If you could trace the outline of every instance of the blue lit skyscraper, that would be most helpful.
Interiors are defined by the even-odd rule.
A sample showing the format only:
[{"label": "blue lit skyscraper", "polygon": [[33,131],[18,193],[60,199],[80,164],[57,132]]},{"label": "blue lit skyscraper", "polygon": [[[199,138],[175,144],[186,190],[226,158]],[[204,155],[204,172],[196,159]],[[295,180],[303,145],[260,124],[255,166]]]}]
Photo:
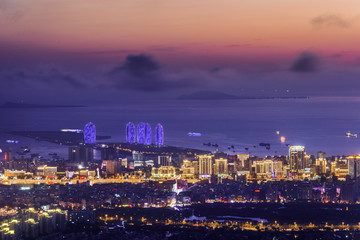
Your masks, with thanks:
[{"label": "blue lit skyscraper", "polygon": [[145,126],[145,144],[148,145],[152,144],[152,136],[151,125],[148,123],[146,123]]},{"label": "blue lit skyscraper", "polygon": [[85,125],[84,130],[84,142],[87,144],[94,144],[96,141],[96,129],[95,125],[91,122],[89,122],[89,123]]},{"label": "blue lit skyscraper", "polygon": [[164,145],[164,132],[163,127],[160,123],[156,125],[155,130],[155,144],[159,146]]},{"label": "blue lit skyscraper", "polygon": [[140,122],[137,126],[137,143],[141,144],[145,144],[146,139],[146,135],[145,124],[144,122]]},{"label": "blue lit skyscraper", "polygon": [[136,131],[134,123],[130,122],[129,122],[126,127],[126,142],[129,143],[135,143],[136,139]]}]

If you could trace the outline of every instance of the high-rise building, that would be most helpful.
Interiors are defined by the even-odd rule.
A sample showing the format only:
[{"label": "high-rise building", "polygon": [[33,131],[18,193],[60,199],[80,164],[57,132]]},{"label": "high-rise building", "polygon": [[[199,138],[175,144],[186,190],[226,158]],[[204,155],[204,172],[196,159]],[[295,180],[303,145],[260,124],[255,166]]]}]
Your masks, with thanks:
[{"label": "high-rise building", "polygon": [[248,162],[250,155],[248,154],[237,154],[237,158],[236,165],[237,170],[249,169],[249,165]]},{"label": "high-rise building", "polygon": [[257,177],[268,178],[282,178],[283,176],[283,166],[281,161],[275,161],[271,159],[266,159],[264,160],[254,161],[253,164],[254,173],[255,173]]},{"label": "high-rise building", "polygon": [[198,162],[196,161],[185,160],[187,159],[183,160],[183,163],[181,167],[182,174],[182,178],[187,179],[189,179],[196,178],[198,174]]},{"label": "high-rise building", "polygon": [[155,128],[155,145],[160,146],[164,145],[164,131],[163,126],[159,123],[158,123]]},{"label": "high-rise building", "polygon": [[140,122],[137,126],[137,143],[141,144],[145,144],[146,140],[146,126],[144,122]]},{"label": "high-rise building", "polygon": [[163,156],[158,156],[158,166],[170,166],[172,161],[171,156],[161,155]]},{"label": "high-rise building", "polygon": [[103,160],[103,165],[106,165],[106,173],[112,175],[116,175],[121,173],[121,161],[119,160],[105,160],[104,162]]},{"label": "high-rise building", "polygon": [[84,142],[87,144],[94,144],[96,141],[96,129],[95,125],[91,122],[89,122],[89,123],[85,125],[84,130]]},{"label": "high-rise building", "polygon": [[215,174],[220,175],[224,175],[228,174],[228,163],[227,159],[223,158],[219,158],[221,159],[215,159],[215,166],[214,171],[215,169]]},{"label": "high-rise building", "polygon": [[126,127],[126,142],[129,143],[135,143],[136,141],[136,131],[134,123],[130,122],[129,122]]},{"label": "high-rise building", "polygon": [[143,153],[135,151],[133,151],[132,154],[133,161],[144,161],[144,157]]},{"label": "high-rise building", "polygon": [[326,153],[321,151],[320,150],[317,154],[317,159],[322,160],[326,160]]},{"label": "high-rise building", "polygon": [[69,147],[68,155],[69,159],[69,161],[74,162],[84,162],[82,163],[92,162],[94,159],[94,152],[93,148],[85,146],[76,146],[74,147]]},{"label": "high-rise building", "polygon": [[129,167],[128,166],[128,162],[127,158],[123,158],[119,161],[121,161],[121,166],[125,168]]},{"label": "high-rise building", "polygon": [[212,175],[213,173],[212,158],[214,157],[211,155],[200,155],[198,156],[199,162],[199,175]]},{"label": "high-rise building", "polygon": [[295,171],[302,170],[308,166],[306,166],[305,157],[305,147],[303,146],[290,146],[289,149],[290,171]]},{"label": "high-rise building", "polygon": [[4,153],[4,160],[7,161],[13,160],[13,156],[11,151],[8,151]]},{"label": "high-rise building", "polygon": [[146,123],[145,126],[145,144],[147,145],[151,145],[152,143],[152,134],[151,125],[148,123]]},{"label": "high-rise building", "polygon": [[118,159],[118,150],[114,147],[108,147],[104,148],[101,148],[101,159],[104,160],[113,160]]},{"label": "high-rise building", "polygon": [[349,156],[348,159],[348,166],[349,174],[351,178],[356,178],[360,177],[360,156]]}]

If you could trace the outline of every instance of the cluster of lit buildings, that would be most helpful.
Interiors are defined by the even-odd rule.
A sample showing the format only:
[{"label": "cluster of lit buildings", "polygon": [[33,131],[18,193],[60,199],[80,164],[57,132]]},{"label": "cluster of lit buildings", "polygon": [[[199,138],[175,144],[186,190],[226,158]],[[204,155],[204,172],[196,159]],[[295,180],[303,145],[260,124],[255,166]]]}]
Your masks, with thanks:
[{"label": "cluster of lit buildings", "polygon": [[67,212],[59,209],[43,210],[35,210],[33,207],[32,208],[20,210],[18,214],[1,222],[0,223],[0,239],[35,239],[41,236],[45,236],[57,231],[61,231],[66,228],[67,216]]},{"label": "cluster of lit buildings", "polygon": [[306,180],[317,179],[323,177],[335,177],[339,180],[353,179],[360,176],[360,156],[326,157],[326,153],[318,152],[316,156],[306,154],[304,146],[289,146],[289,156],[277,156],[262,158],[255,157],[248,154],[229,155],[222,152],[216,152],[212,154],[201,154],[190,157],[186,154],[172,155],[163,154],[157,155],[151,155],[138,151],[133,151],[126,156],[118,154],[117,149],[105,148],[101,150],[101,161],[94,161],[94,148],[86,145],[69,147],[69,160],[62,165],[52,166],[46,164],[38,165],[30,171],[26,161],[17,162],[13,160],[5,161],[4,176],[9,179],[54,178],[68,178],[95,179],[111,177],[116,178],[138,177],[142,179],[204,179],[213,177],[235,179],[244,178],[251,180]]}]

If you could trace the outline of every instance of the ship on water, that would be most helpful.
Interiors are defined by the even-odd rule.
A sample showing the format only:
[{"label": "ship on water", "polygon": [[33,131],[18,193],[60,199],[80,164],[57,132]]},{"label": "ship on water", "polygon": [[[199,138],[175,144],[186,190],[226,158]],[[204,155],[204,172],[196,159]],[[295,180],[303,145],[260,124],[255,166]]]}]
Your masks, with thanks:
[{"label": "ship on water", "polygon": [[347,132],[345,135],[347,136],[345,137],[351,138],[352,137],[357,138],[357,134],[352,134],[351,132]]}]

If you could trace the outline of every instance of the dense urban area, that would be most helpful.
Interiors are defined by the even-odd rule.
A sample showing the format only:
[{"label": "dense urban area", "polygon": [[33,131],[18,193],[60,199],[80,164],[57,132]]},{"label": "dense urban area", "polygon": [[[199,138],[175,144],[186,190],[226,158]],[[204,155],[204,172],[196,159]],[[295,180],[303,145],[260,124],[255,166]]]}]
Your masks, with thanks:
[{"label": "dense urban area", "polygon": [[[96,143],[96,134],[95,125],[89,123],[83,131],[77,130],[76,134],[85,137],[80,144],[68,144],[68,159],[63,159],[54,153],[44,157],[25,148],[22,154],[6,151],[1,154],[0,203],[0,239],[149,239],[179,239],[190,238],[217,239],[285,239],[306,238],[317,234],[324,239],[349,238],[360,238],[360,204],[360,187],[359,183],[360,171],[360,156],[326,156],[325,152],[318,152],[316,156],[306,154],[304,146],[288,146],[289,151],[288,155],[261,158],[245,153],[239,154],[172,147],[164,145],[163,127],[159,123],[155,129],[155,144],[152,143],[151,130],[149,126],[139,124],[137,129],[131,122],[126,129],[127,139],[126,143]],[[101,159],[94,159],[94,152],[100,152]],[[75,130],[65,130],[74,133]]]}]

